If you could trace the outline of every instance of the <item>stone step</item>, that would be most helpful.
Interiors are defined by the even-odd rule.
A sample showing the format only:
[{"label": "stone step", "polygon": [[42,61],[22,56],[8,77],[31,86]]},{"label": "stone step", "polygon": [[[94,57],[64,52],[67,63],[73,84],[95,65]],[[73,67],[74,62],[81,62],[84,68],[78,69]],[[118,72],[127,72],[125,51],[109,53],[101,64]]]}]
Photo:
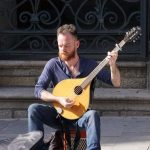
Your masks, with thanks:
[{"label": "stone step", "polygon": [[[34,86],[37,81],[38,78],[42,71],[44,66],[46,63],[46,61],[6,61],[0,60],[0,86],[25,86]],[[121,72],[122,83],[121,87],[124,88],[147,88],[147,87],[149,83],[148,81],[149,77],[149,66],[150,66],[148,62],[118,62],[118,65]],[[108,86],[100,82],[97,82],[96,86],[99,87],[108,87]]]},{"label": "stone step", "polygon": [[[101,117],[101,140],[102,150],[149,150],[150,146],[150,117],[142,117],[138,116],[134,117],[110,117],[106,116],[108,117]],[[26,134],[28,131],[28,124],[27,119],[0,119],[0,150],[2,150],[9,145],[10,142],[16,137],[21,134]],[[44,139],[49,139],[52,129],[46,126],[45,127],[45,134]]]},{"label": "stone step", "polygon": [[[99,111],[100,115],[105,116],[132,116],[130,115],[137,116],[149,116],[150,114],[150,93],[148,89],[136,89],[116,88],[96,88],[95,90],[94,99],[91,106],[95,109]],[[0,87],[0,118],[22,118],[27,117],[27,110],[28,106],[32,103],[44,103],[40,100],[38,100],[33,96],[34,91],[34,87]],[[52,91],[52,88],[48,90]]]}]

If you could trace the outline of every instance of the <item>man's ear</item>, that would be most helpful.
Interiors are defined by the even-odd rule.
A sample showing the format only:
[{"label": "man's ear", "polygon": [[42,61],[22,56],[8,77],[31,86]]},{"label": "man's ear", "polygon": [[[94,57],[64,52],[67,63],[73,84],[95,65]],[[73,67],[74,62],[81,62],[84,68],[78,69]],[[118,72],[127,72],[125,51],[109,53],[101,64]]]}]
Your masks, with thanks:
[{"label": "man's ear", "polygon": [[80,44],[80,41],[78,39],[76,44],[77,48],[79,48]]}]

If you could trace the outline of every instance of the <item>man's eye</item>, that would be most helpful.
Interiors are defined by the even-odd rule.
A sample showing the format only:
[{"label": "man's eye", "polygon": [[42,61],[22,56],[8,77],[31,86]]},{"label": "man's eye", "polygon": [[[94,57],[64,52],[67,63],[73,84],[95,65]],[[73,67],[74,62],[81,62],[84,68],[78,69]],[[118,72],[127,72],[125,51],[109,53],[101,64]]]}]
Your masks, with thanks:
[{"label": "man's eye", "polygon": [[65,45],[65,47],[69,47],[69,45]]},{"label": "man's eye", "polygon": [[58,45],[60,48],[65,47],[65,48],[71,46],[69,45]]}]

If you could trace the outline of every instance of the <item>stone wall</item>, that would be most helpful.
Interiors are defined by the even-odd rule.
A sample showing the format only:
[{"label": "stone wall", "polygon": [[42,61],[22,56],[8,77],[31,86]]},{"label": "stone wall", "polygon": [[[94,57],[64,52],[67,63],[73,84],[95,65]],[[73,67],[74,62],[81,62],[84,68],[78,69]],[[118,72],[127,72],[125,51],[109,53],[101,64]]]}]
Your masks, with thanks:
[{"label": "stone wall", "polygon": [[[97,82],[95,91],[93,104],[93,108],[99,111],[100,115],[105,116],[131,116],[142,115],[140,116],[150,115],[150,94],[149,90],[150,86],[150,78],[149,74],[150,70],[150,62],[118,62],[118,66],[121,72],[122,83],[121,88],[113,88],[103,84],[104,83]],[[34,94],[34,86],[46,62],[44,61],[0,61],[0,118],[22,118],[27,117],[27,109],[29,105],[36,102],[43,103],[42,101],[35,99]]]},{"label": "stone wall", "polygon": [[[0,82],[0,86],[34,86],[40,74],[41,73],[46,62],[44,61],[0,61],[0,78],[1,78]],[[118,62],[118,66],[120,70],[121,74],[122,82],[121,87],[124,88],[147,88],[149,82],[147,84],[147,77],[149,81],[149,74],[148,72],[149,66],[150,64],[145,62]],[[96,82],[96,87],[109,87],[100,82]]]}]

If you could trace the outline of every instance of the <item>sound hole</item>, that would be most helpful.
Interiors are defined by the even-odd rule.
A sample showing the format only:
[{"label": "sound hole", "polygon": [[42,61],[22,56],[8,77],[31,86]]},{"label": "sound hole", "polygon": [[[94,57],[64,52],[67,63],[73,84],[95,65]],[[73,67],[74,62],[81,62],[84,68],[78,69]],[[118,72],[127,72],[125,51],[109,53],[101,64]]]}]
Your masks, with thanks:
[{"label": "sound hole", "polygon": [[80,95],[82,92],[83,91],[81,86],[76,86],[74,90],[74,91],[76,95]]}]

